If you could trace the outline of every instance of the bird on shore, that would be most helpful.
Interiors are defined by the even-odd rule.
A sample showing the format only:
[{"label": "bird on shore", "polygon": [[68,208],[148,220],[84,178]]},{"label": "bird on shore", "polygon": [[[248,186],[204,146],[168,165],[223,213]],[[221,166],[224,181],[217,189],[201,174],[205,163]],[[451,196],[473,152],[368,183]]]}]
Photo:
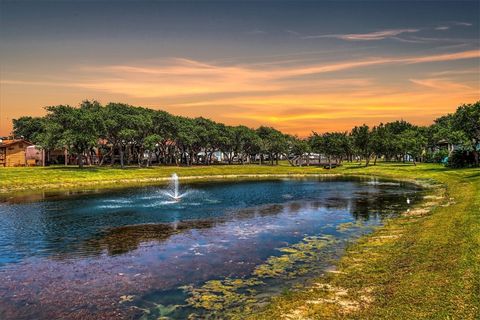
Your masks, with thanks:
[{"label": "bird on shore", "polygon": [[407,204],[410,204],[411,202],[411,201],[408,197],[406,201],[407,201]]}]

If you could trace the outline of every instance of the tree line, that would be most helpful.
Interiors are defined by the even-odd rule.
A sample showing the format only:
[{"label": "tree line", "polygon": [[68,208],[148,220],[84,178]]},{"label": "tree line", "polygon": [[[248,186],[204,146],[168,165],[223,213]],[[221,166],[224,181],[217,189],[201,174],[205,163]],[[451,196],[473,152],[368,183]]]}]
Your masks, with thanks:
[{"label": "tree line", "polygon": [[309,137],[303,138],[283,133],[271,127],[264,126],[254,129],[242,125],[230,126],[201,117],[195,118],[176,116],[164,111],[132,106],[121,103],[109,103],[103,106],[99,102],[85,100],[77,107],[66,105],[48,106],[44,117],[22,117],[13,120],[13,135],[31,141],[45,150],[66,149],[70,155],[75,156],[80,167],[86,162],[102,165],[111,164],[149,166],[154,165],[209,165],[220,161],[227,164],[239,163],[278,164],[278,160],[285,159],[292,165],[309,165],[313,160],[331,167],[345,161],[359,161],[367,166],[381,159],[386,161],[439,162],[449,156],[451,166],[479,165],[480,135],[480,102],[458,106],[456,112],[437,118],[431,126],[417,126],[402,120],[391,122],[370,127],[364,124],[345,132],[312,133]]}]

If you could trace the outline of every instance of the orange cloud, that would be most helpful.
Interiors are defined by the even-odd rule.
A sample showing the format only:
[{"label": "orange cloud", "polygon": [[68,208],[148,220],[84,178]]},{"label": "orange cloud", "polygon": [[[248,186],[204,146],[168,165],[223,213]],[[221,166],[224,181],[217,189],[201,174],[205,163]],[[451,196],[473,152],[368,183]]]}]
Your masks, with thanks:
[{"label": "orange cloud", "polygon": [[384,30],[367,33],[361,34],[341,34],[323,35],[305,36],[301,38],[306,39],[329,38],[334,38],[351,41],[366,41],[381,40],[395,36],[405,33],[414,33],[420,31],[420,29],[391,29],[389,30]]},{"label": "orange cloud", "polygon": [[[206,116],[232,124],[242,123],[253,126],[261,124],[274,125],[291,133],[306,134],[318,126],[331,130],[343,130],[352,125],[372,121],[386,121],[401,117],[406,119],[430,121],[437,115],[451,111],[460,103],[474,101],[480,99],[479,83],[456,82],[442,76],[447,76],[446,71],[438,71],[437,77],[431,72],[426,75],[415,73],[395,82],[389,83],[389,71],[347,73],[372,66],[421,64],[480,58],[480,50],[470,50],[455,53],[404,57],[384,57],[290,66],[282,64],[215,64],[186,59],[172,59],[154,66],[138,65],[83,66],[70,70],[76,75],[58,75],[54,78],[39,77],[35,80],[1,78],[2,94],[0,105],[9,107],[1,112],[10,119],[22,115],[19,111],[35,107],[39,115],[44,104],[76,103],[83,98],[92,97],[105,101],[123,101],[137,105],[159,106],[173,113],[191,116]],[[7,123],[2,119],[1,134],[6,134]],[[471,73],[471,69],[458,74],[458,70],[448,70],[452,76],[457,71],[457,75]],[[80,79],[76,81],[67,81],[73,78]],[[336,72],[342,75],[330,75]]]},{"label": "orange cloud", "polygon": [[446,90],[450,91],[453,90],[457,90],[472,89],[470,86],[459,83],[453,82],[446,79],[441,79],[434,78],[430,79],[410,79],[410,81],[416,84],[427,87],[440,90]]}]

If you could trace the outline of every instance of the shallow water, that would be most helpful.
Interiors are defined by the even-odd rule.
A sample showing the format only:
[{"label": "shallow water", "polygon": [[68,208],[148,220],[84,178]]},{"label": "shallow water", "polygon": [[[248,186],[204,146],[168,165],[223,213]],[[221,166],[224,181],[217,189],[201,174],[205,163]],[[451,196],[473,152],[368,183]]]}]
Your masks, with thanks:
[{"label": "shallow water", "polygon": [[[184,301],[211,280],[228,281],[228,279],[261,280],[264,284],[254,284],[255,300],[262,304],[273,294],[323,271],[340,255],[347,242],[367,232],[387,218],[407,209],[407,197],[415,203],[422,196],[418,188],[409,184],[358,178],[354,179],[293,179],[204,183],[182,186],[180,191],[187,194],[179,201],[173,201],[162,193],[162,186],[142,187],[99,193],[64,196],[60,194],[32,202],[19,202],[14,199],[5,199],[0,205],[0,319],[34,319],[61,318],[65,319],[150,318],[155,319],[160,316],[182,319],[193,313],[206,317],[216,308],[203,308]],[[258,274],[259,266],[270,273],[275,259],[291,249],[283,249],[307,241],[313,236],[329,239],[320,247],[315,247],[314,257],[297,261],[289,256],[289,267],[275,276]],[[244,303],[240,299],[235,308]],[[221,310],[227,312],[230,305]],[[303,272],[295,271],[298,266]]]}]

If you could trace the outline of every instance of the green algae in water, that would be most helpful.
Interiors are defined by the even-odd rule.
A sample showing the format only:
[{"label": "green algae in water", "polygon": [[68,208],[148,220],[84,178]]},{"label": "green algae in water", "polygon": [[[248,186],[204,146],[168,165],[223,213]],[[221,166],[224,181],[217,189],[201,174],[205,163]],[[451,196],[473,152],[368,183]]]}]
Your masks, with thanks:
[{"label": "green algae in water", "polygon": [[264,264],[260,265],[253,271],[253,275],[262,278],[277,278],[275,277],[289,278],[300,275],[305,274],[307,270],[304,268],[295,268],[299,264],[304,264],[318,260],[321,254],[321,250],[327,245],[333,242],[333,237],[323,236],[311,236],[305,238],[300,242],[290,246],[281,248],[278,250],[284,254],[277,256],[273,256],[267,259],[267,260]]},{"label": "green algae in water", "polygon": [[363,221],[358,220],[355,222],[348,222],[340,224],[336,227],[336,230],[340,232],[343,232],[351,230],[353,228],[362,228],[367,226],[362,222]]},{"label": "green algae in water", "polygon": [[207,281],[204,285],[199,288],[195,288],[192,286],[184,286],[183,289],[189,293],[190,297],[186,300],[189,305],[193,307],[213,311],[220,311],[255,302],[253,296],[256,292],[252,287],[263,284],[262,281],[254,278],[246,279],[233,279],[227,278],[222,280],[213,280]]},{"label": "green algae in water", "polygon": [[142,317],[138,320],[143,320],[158,319],[156,320],[165,319],[170,319],[170,316],[179,308],[185,307],[185,305],[165,305],[157,303],[152,302],[153,306],[154,307],[148,308],[137,308],[144,312],[143,313]]},{"label": "green algae in water", "polygon": [[187,292],[190,297],[186,300],[189,306],[199,309],[203,309],[211,314],[217,314],[225,312],[235,312],[235,310],[240,310],[244,313],[250,312],[258,301],[255,295],[259,292],[255,289],[264,284],[263,280],[271,278],[282,279],[291,279],[305,274],[311,270],[322,255],[322,249],[336,240],[330,236],[310,236],[297,243],[289,246],[277,249],[282,253],[280,256],[272,256],[264,263],[256,267],[252,273],[251,277],[246,279],[234,279],[228,278],[221,280],[212,280],[208,281],[202,286],[198,288],[191,286],[185,286],[181,288]]}]

